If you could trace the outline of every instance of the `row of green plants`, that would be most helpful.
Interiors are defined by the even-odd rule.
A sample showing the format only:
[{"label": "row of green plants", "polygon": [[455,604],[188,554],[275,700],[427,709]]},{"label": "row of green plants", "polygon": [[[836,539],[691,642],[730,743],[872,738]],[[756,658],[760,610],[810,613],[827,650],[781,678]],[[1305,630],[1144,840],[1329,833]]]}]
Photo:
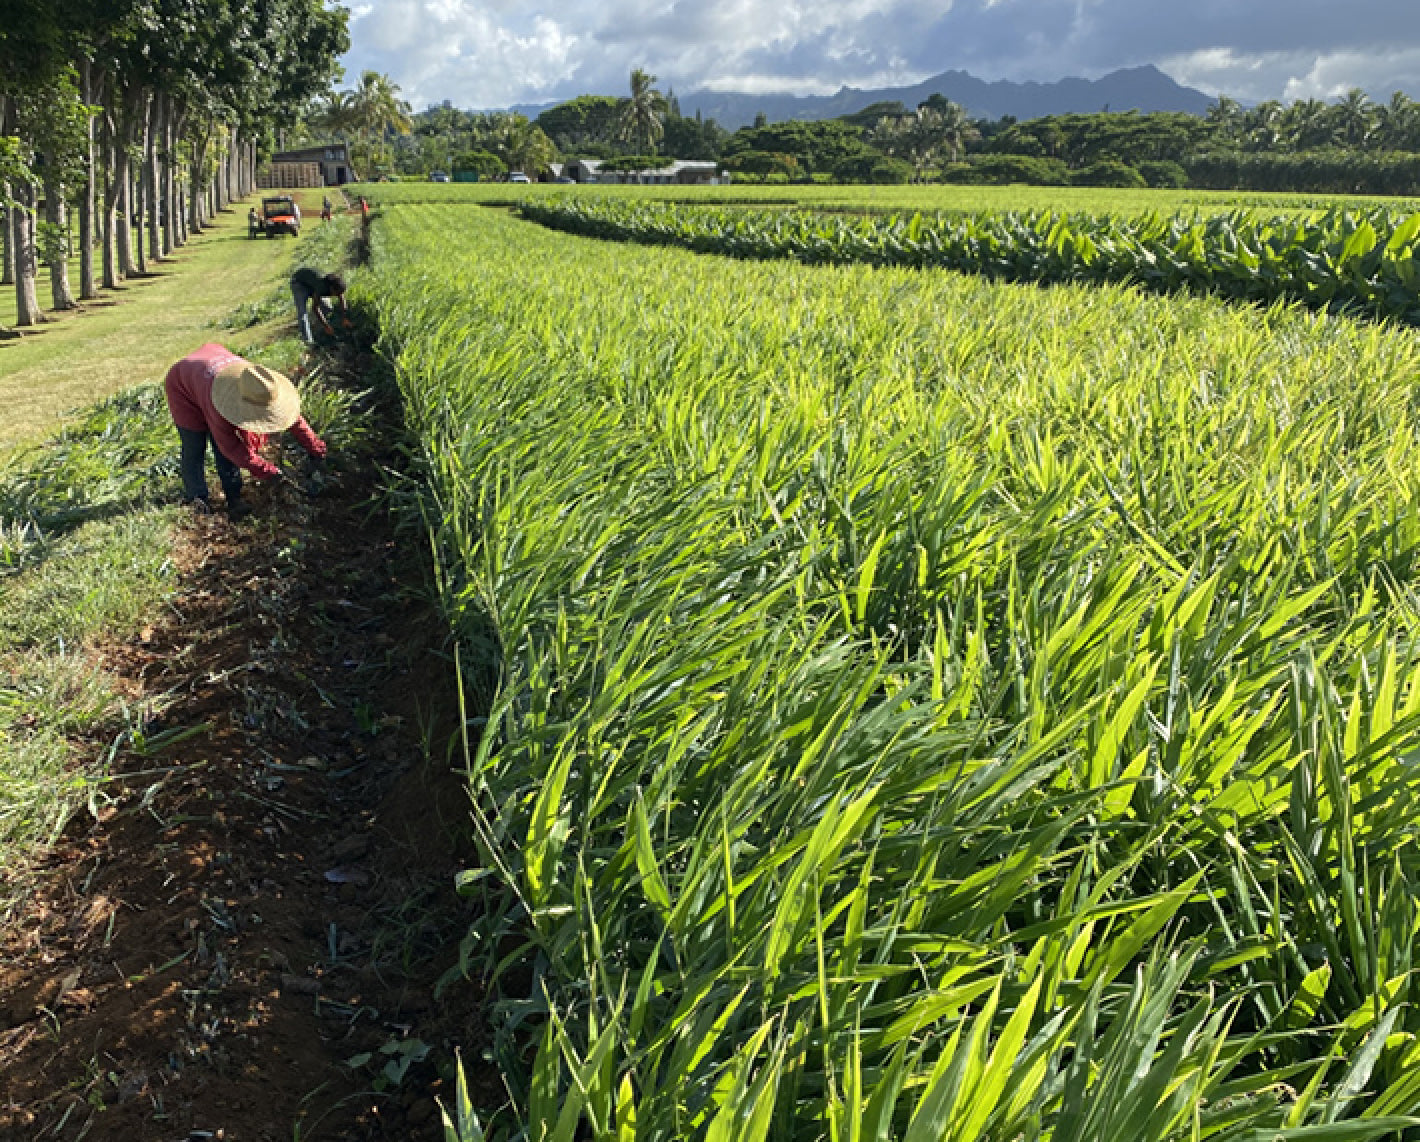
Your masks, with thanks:
[{"label": "row of green plants", "polygon": [[810,264],[859,263],[877,266],[934,267],[1029,282],[1124,282],[1166,292],[1191,290],[1256,302],[1295,301],[1314,307],[1413,321],[1420,319],[1420,214],[1404,216],[1383,210],[1333,210],[1320,217],[1271,216],[1236,211],[1223,217],[1152,213],[1128,219],[1114,215],[1066,214],[1053,210],[947,215],[905,214],[880,217],[682,205],[600,197],[530,198],[519,206],[524,217],[556,229],[605,239],[680,246],[694,251],[743,258],[791,258]]},{"label": "row of green plants", "polygon": [[1420,338],[1284,307],[1246,313],[1210,299],[1158,299],[1116,286],[1043,290],[904,269],[724,261],[561,235],[495,211],[418,204],[384,210],[358,291],[377,314],[428,481],[427,517],[468,708],[464,758],[479,859],[457,882],[482,903],[462,963],[487,988],[493,1032],[487,1055],[512,1092],[512,1112],[482,1106],[488,1136],[557,1139],[995,1140],[1372,1139],[1420,1128],[1420,1019],[1415,998],[1419,692],[1414,593],[1420,571],[1420,422],[1413,396]]}]

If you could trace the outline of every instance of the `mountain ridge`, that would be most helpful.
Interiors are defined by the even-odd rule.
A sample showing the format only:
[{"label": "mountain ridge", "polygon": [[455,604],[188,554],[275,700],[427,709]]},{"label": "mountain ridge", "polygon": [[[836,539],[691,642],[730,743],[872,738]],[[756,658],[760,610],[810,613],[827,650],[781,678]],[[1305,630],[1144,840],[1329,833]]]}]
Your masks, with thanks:
[{"label": "mountain ridge", "polygon": [[[827,119],[854,113],[876,102],[900,101],[911,109],[936,92],[964,107],[972,118],[998,119],[1008,114],[1026,120],[1046,115],[1107,110],[1178,111],[1201,116],[1215,100],[1205,93],[1178,83],[1152,64],[1113,71],[1095,80],[1071,77],[1051,82],[998,80],[988,82],[961,70],[948,70],[914,85],[869,89],[844,86],[832,95],[804,96],[697,90],[677,95],[683,115],[713,118],[730,131],[750,124],[762,112],[769,121]],[[510,108],[532,117],[563,101]]]}]

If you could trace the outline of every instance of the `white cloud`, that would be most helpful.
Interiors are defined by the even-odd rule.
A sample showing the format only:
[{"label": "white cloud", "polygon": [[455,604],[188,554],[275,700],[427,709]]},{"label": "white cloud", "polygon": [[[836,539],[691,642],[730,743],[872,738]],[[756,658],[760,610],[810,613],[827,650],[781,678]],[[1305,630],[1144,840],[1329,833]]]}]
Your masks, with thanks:
[{"label": "white cloud", "polygon": [[1163,59],[1159,65],[1180,82],[1214,94],[1224,93],[1249,101],[1335,98],[1356,87],[1367,91],[1375,98],[1386,98],[1393,90],[1405,90],[1420,96],[1420,46],[1386,50],[1365,51],[1241,53],[1227,48],[1212,48]]},{"label": "white cloud", "polygon": [[1251,100],[1331,95],[1358,85],[1381,97],[1400,87],[1420,96],[1420,28],[1413,19],[1413,0],[1189,0],[865,0],[567,0],[535,7],[516,0],[358,0],[352,12],[353,49],[345,64],[352,74],[368,66],[390,74],[416,106],[447,99],[472,108],[559,99],[581,91],[621,92],[631,67],[645,67],[682,92],[698,87],[761,92],[826,93],[846,83],[863,88],[910,83],[954,67],[985,77],[1048,80],[1070,75],[1093,77],[1115,68],[1155,62],[1185,83]]},{"label": "white cloud", "polygon": [[493,106],[508,100],[519,91],[545,89],[572,78],[581,60],[582,37],[550,16],[537,12],[528,17],[506,16],[475,0],[372,0],[351,24],[353,47],[345,65],[351,75],[368,68],[388,73],[416,107],[448,99],[465,106]]},{"label": "white cloud", "polygon": [[1358,87],[1367,90],[1377,97],[1383,97],[1395,90],[1409,89],[1412,93],[1416,92],[1416,77],[1420,75],[1420,46],[1398,50],[1369,54],[1354,52],[1340,52],[1317,57],[1305,74],[1288,78],[1283,94],[1287,100],[1310,98],[1332,98]]}]

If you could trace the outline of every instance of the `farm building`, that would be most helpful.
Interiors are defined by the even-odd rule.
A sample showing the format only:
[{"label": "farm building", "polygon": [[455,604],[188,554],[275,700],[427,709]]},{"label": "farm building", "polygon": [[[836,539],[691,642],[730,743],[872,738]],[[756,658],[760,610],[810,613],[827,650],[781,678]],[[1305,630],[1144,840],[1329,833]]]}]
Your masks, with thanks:
[{"label": "farm building", "polygon": [[728,181],[728,175],[722,172],[714,161],[675,160],[665,167],[634,171],[606,170],[604,160],[578,159],[568,162],[561,170],[561,174],[579,183],[675,185],[714,185]]},{"label": "farm building", "polygon": [[280,152],[272,156],[269,165],[259,173],[258,182],[260,187],[308,187],[337,186],[358,180],[358,176],[349,159],[348,148],[345,143],[338,142]]}]

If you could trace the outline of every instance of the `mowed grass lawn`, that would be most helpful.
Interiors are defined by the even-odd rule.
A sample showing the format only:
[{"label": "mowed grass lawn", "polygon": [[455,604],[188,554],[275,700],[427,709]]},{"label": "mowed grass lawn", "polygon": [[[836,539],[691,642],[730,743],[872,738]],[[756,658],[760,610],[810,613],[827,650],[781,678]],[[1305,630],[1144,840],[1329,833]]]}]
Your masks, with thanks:
[{"label": "mowed grass lawn", "polygon": [[[249,240],[245,216],[255,197],[218,216],[217,224],[153,269],[150,277],[132,279],[76,313],[53,315],[54,321],[13,339],[0,339],[0,402],[10,413],[0,428],[0,454],[58,428],[67,413],[124,388],[161,379],[170,363],[206,341],[218,340],[240,352],[251,343],[256,332],[231,333],[216,324],[239,305],[267,296],[285,283],[295,243],[287,239]],[[321,191],[296,192],[307,226],[319,226]],[[0,327],[11,327],[16,317],[13,286],[0,291]],[[42,269],[39,284],[41,305],[49,304],[48,273]]]}]

